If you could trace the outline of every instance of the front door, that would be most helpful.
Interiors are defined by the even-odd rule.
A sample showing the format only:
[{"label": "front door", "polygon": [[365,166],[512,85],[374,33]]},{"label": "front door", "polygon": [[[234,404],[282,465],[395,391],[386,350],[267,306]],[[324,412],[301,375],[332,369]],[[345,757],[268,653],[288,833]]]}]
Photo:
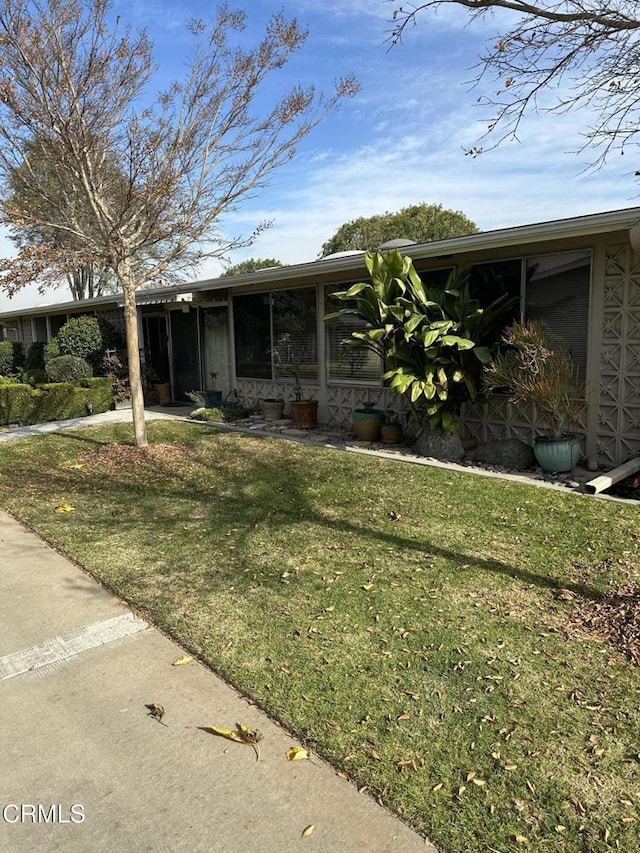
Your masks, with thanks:
[{"label": "front door", "polygon": [[199,340],[198,317],[197,309],[191,308],[188,312],[170,311],[172,355],[173,369],[173,400],[177,402],[190,402],[187,393],[191,391],[201,389],[201,373],[199,353]]}]

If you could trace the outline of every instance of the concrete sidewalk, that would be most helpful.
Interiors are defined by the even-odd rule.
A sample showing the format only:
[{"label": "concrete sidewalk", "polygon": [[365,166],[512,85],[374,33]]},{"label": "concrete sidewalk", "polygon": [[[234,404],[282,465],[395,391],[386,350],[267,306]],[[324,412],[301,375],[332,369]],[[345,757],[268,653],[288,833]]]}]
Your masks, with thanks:
[{"label": "concrete sidewalk", "polygon": [[[284,853],[309,849],[329,853],[417,853],[436,849],[319,760],[288,762],[285,753],[296,742],[200,663],[172,666],[183,650],[136,616],[85,574],[5,513],[0,512],[0,849],[1,853],[100,851],[111,853],[202,851],[209,853]],[[239,721],[264,733],[259,762],[251,746],[233,743],[198,730],[209,723],[232,728]],[[146,714],[145,703],[160,702],[165,708],[164,726]],[[308,825],[315,825],[310,836],[301,835]]]}]

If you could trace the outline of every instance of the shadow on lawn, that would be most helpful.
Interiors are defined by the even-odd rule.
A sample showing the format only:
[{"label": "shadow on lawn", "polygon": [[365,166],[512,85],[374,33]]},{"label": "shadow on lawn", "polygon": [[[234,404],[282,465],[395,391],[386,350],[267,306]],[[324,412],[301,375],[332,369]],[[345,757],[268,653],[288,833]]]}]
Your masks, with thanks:
[{"label": "shadow on lawn", "polygon": [[[160,530],[171,536],[185,536],[185,524],[196,518],[207,528],[207,540],[212,553],[229,551],[229,561],[199,570],[199,578],[189,564],[180,563],[180,549],[164,570],[192,578],[189,586],[212,590],[228,586],[255,585],[250,572],[239,571],[239,565],[251,566],[256,539],[282,540],[281,534],[289,528],[298,548],[306,525],[323,530],[323,542],[340,536],[365,537],[388,549],[408,550],[462,564],[548,590],[565,588],[581,597],[597,601],[603,597],[599,589],[537,573],[526,568],[442,547],[426,538],[418,539],[385,529],[367,502],[360,472],[355,469],[364,463],[345,454],[259,437],[244,438],[240,454],[235,434],[210,432],[195,444],[185,448],[184,458],[170,460],[161,468],[150,459],[135,470],[110,468],[106,476],[98,463],[93,471],[88,464],[76,485],[100,497],[105,511],[102,518],[91,517],[92,532],[98,540],[102,532],[111,536],[115,524],[120,532],[135,534],[135,542],[152,552],[161,550]],[[346,477],[354,489],[337,506],[336,517],[330,519],[322,502],[328,479]],[[282,590],[282,566],[274,556],[273,562],[260,562],[260,583]],[[55,471],[46,472],[46,486],[49,491],[67,488],[74,479]],[[65,433],[63,438],[90,444],[100,448],[112,443],[76,433]],[[402,482],[395,478],[389,485],[402,495]],[[146,526],[140,515],[146,511],[153,514]],[[115,440],[126,440],[124,433]]]}]

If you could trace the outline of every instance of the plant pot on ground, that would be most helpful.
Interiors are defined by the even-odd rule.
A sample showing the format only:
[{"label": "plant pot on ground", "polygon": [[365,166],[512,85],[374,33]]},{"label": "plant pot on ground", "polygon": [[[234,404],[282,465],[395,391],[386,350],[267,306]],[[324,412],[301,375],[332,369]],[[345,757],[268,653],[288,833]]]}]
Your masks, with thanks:
[{"label": "plant pot on ground", "polygon": [[303,429],[312,429],[317,427],[317,417],[318,401],[312,398],[303,398],[301,379],[305,367],[315,363],[315,354],[311,352],[299,334],[283,333],[278,339],[276,345],[270,350],[275,368],[293,377],[295,399],[290,402],[292,426]]},{"label": "plant pot on ground", "polygon": [[266,398],[262,400],[263,418],[267,421],[274,421],[283,419],[284,400],[275,398]]},{"label": "plant pot on ground", "polygon": [[353,411],[353,425],[357,440],[362,441],[375,442],[380,440],[381,429],[385,416],[384,410],[375,409],[373,403],[365,402],[361,408]]},{"label": "plant pot on ground", "polygon": [[402,442],[403,433],[402,426],[396,417],[395,413],[390,410],[385,413],[385,420],[380,429],[380,436],[383,443],[392,444],[398,444]]},{"label": "plant pot on ground", "polygon": [[302,429],[313,429],[317,427],[317,418],[318,400],[292,400],[290,403],[292,426]]},{"label": "plant pot on ground", "polygon": [[486,370],[486,386],[488,390],[508,390],[511,394],[511,401],[514,405],[533,406],[538,415],[546,420],[546,434],[535,439],[533,450],[539,465],[545,472],[570,472],[582,456],[579,438],[569,428],[579,422],[583,406],[584,385],[576,376],[576,370],[569,353],[552,342],[540,323],[529,321],[519,321],[508,327],[502,337],[504,348]]}]

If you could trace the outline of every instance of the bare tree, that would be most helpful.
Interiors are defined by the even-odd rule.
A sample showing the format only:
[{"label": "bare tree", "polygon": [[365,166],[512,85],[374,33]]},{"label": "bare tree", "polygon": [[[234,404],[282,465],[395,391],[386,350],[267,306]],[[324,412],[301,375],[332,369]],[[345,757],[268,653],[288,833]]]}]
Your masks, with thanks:
[{"label": "bare tree", "polygon": [[[481,96],[480,102],[492,107],[493,116],[487,130],[498,142],[516,137],[521,119],[528,108],[537,108],[539,95],[555,89],[554,110],[562,112],[578,107],[589,107],[595,121],[585,129],[585,146],[595,149],[594,166],[602,165],[612,150],[623,150],[633,142],[640,129],[640,88],[638,84],[638,70],[640,63],[640,9],[637,0],[538,0],[532,3],[521,0],[430,0],[426,2],[395,7],[391,42],[397,44],[408,26],[415,23],[419,14],[453,4],[464,7],[474,17],[490,15],[495,10],[509,10],[518,16],[510,30],[496,38],[481,59],[478,83],[486,76],[501,83],[497,94]],[[483,147],[475,147],[469,153],[480,154]]]},{"label": "bare tree", "polygon": [[[247,50],[233,44],[234,34],[245,27],[245,14],[222,4],[210,26],[192,20],[193,54],[188,74],[152,100],[146,95],[155,70],[151,43],[144,31],[136,33],[109,22],[110,0],[0,0],[0,175],[6,179],[19,165],[30,184],[20,203],[2,203],[3,224],[44,228],[73,237],[74,264],[111,268],[123,292],[135,440],[139,448],[147,443],[142,392],[135,295],[136,289],[164,276],[190,270],[205,257],[224,256],[229,249],[249,245],[267,223],[258,224],[252,236],[226,237],[220,223],[221,216],[266,185],[274,169],[292,158],[298,143],[344,98],[357,92],[357,84],[351,76],[337,81],[334,93],[326,99],[312,88],[292,87],[263,115],[255,109],[266,78],[277,74],[304,43],[307,32],[281,14],[272,17],[260,42]],[[4,261],[3,286],[9,294],[48,271],[68,269],[68,245],[52,240],[23,248],[16,259]],[[56,181],[39,182],[36,163],[29,164],[28,144],[36,145],[35,158],[49,163]]]}]

